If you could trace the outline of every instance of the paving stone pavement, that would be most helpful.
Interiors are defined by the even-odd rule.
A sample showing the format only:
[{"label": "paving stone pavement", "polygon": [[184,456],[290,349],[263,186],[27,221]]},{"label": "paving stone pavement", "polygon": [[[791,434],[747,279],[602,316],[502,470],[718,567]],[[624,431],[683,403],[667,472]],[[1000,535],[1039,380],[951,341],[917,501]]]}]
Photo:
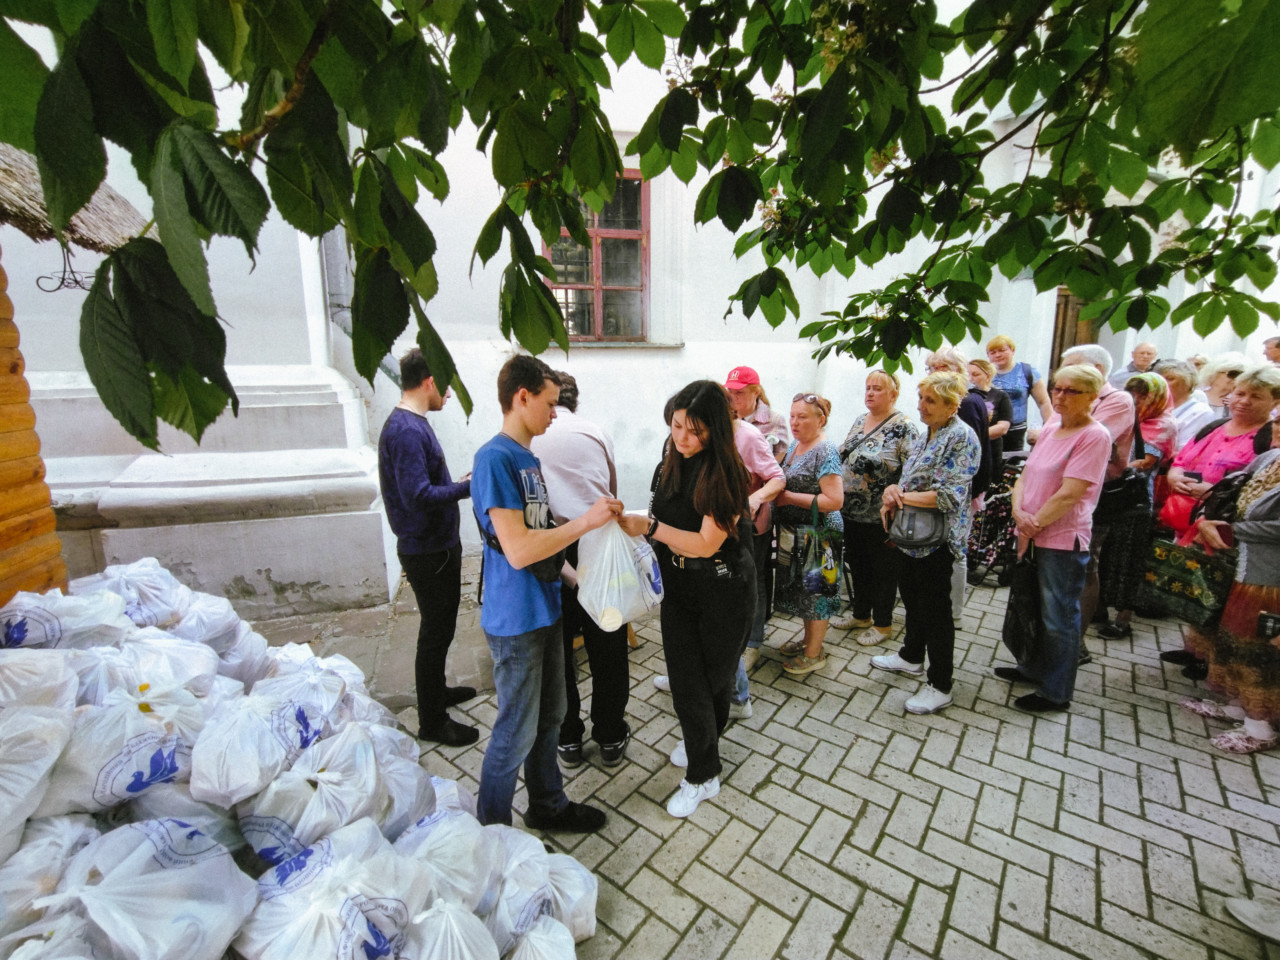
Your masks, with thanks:
[{"label": "paving stone pavement", "polygon": [[[896,646],[859,647],[845,631],[830,631],[827,667],[798,681],[782,672],[777,646],[800,633],[800,621],[774,616],[752,684],[754,717],[730,724],[722,740],[722,791],[684,821],[668,817],[663,805],[682,777],[667,757],[680,736],[670,697],[650,682],[664,669],[657,621],[640,624],[630,657],[632,686],[628,714],[634,732],[626,763],[606,771],[591,743],[586,765],[565,775],[569,795],[605,807],[610,818],[600,835],[547,837],[596,872],[600,882],[597,935],[578,946],[578,958],[812,959],[816,958],[989,960],[1168,958],[1172,960],[1280,960],[1280,944],[1255,936],[1225,912],[1225,897],[1280,897],[1280,754],[1233,757],[1210,748],[1207,737],[1223,727],[1179,708],[1179,698],[1207,694],[1156,654],[1182,645],[1178,624],[1135,619],[1132,640],[1107,643],[1090,636],[1094,661],[1081,669],[1070,713],[1033,717],[1010,707],[1017,690],[990,675],[993,664],[1011,662],[999,640],[1007,591],[984,585],[972,591],[957,634],[955,704],[938,715],[917,717],[902,710],[919,681],[872,669],[869,658]],[[349,655],[369,673],[371,689],[413,730],[412,662],[417,620],[411,592],[404,588],[397,603],[380,608],[259,623],[271,641],[309,640],[322,652]],[[475,747],[424,749],[424,766],[475,789],[496,703],[474,600],[475,568],[471,563],[450,676],[489,691],[462,710],[483,732]],[[585,711],[591,686],[580,652]]]}]

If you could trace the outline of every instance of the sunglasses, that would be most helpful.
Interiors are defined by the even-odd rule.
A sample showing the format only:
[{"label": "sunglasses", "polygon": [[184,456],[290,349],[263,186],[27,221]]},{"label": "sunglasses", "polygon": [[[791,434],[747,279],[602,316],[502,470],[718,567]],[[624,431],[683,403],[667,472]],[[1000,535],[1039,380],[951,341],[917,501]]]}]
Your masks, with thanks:
[{"label": "sunglasses", "polygon": [[1059,395],[1072,396],[1081,395],[1085,393],[1086,391],[1075,388],[1057,386],[1055,385],[1050,389],[1050,393]]},{"label": "sunglasses", "polygon": [[805,402],[803,403],[818,405],[820,398],[815,394],[811,393],[805,394],[801,393],[794,396],[792,402]]}]

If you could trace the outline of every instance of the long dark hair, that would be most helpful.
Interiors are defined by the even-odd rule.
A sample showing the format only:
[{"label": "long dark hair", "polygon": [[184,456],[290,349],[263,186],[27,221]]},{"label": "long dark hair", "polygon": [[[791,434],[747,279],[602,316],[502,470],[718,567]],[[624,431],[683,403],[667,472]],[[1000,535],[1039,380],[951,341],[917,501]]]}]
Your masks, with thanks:
[{"label": "long dark hair", "polygon": [[[737,536],[735,521],[747,508],[749,476],[733,441],[733,423],[727,392],[718,382],[701,379],[689,384],[675,395],[671,402],[672,412],[684,410],[691,426],[702,435],[705,464],[694,492],[693,505],[699,513],[710,517],[731,539]],[[663,466],[662,491],[667,498],[676,495],[681,485],[680,473],[684,458],[673,444],[669,442]]]}]

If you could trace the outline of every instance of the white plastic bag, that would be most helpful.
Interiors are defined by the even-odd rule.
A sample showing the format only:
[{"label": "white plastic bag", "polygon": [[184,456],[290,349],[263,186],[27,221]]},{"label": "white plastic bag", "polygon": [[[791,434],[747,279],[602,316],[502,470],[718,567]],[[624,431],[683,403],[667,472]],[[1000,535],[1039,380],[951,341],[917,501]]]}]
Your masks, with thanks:
[{"label": "white plastic bag", "polygon": [[168,629],[175,637],[204,643],[221,656],[235,641],[241,620],[228,599],[193,591],[190,604],[181,619]]},{"label": "white plastic bag", "polygon": [[503,877],[497,900],[482,919],[502,954],[510,952],[518,939],[530,930],[539,917],[552,914],[552,895],[549,877],[548,855],[539,839],[521,830],[503,825],[488,825],[483,830],[498,837],[503,854]]},{"label": "white plastic bag", "polygon": [[273,677],[282,676],[298,671],[326,671],[341,677],[345,681],[347,689],[367,693],[364,673],[355,663],[345,656],[338,654],[319,658],[308,644],[289,643],[282,646],[272,648],[267,652],[270,659],[268,675]]},{"label": "white plastic bag", "polygon": [[233,853],[245,845],[245,841],[239,830],[235,817],[229,810],[193,799],[187,783],[160,783],[148,789],[122,808],[132,822],[169,818],[189,823]]},{"label": "white plastic bag", "polygon": [[318,740],[324,725],[324,716],[314,704],[278,699],[259,692],[220,704],[209,716],[192,750],[191,795],[198,801],[230,808],[262,791],[294,762],[302,751]]},{"label": "white plastic bag", "polygon": [[138,626],[150,626],[165,627],[178,621],[184,616],[191,603],[192,591],[176,579],[153,558],[148,557],[130,564],[110,565],[103,572],[72,581],[68,588],[74,596],[97,590],[109,590],[125,600],[125,614]]},{"label": "white plastic bag", "polygon": [[0,706],[0,812],[0,864],[8,859],[18,847],[26,819],[36,812],[47,794],[50,784],[51,772],[72,735],[74,715],[65,709],[33,706]]},{"label": "white plastic bag", "polygon": [[[19,849],[0,866],[0,938],[38,921],[42,912],[31,907],[34,900],[54,892],[71,857],[100,834],[91,817],[84,815],[28,820]],[[6,953],[4,947],[0,946],[0,957]]]},{"label": "white plastic bag", "polygon": [[663,596],[663,587],[657,558],[652,548],[643,537],[628,537],[618,523],[611,522],[583,535],[579,541],[578,556],[578,600],[582,607],[603,630],[616,631],[625,624],[642,617],[659,604]]},{"label": "white plastic bag", "polygon": [[115,690],[108,694],[103,705],[77,708],[75,726],[68,744],[52,770],[49,787],[35,815],[47,816],[103,810],[131,799],[154,784],[189,779],[191,748],[205,719],[200,703],[190,692],[180,687],[154,689],[145,683],[139,690]]},{"label": "white plastic bag", "polygon": [[26,705],[55,707],[70,712],[76,705],[79,681],[65,654],[57,650],[33,648],[0,649],[0,705]]},{"label": "white plastic bag", "polygon": [[450,809],[466,813],[475,819],[477,815],[478,805],[477,797],[456,781],[435,776],[431,778],[436,797],[436,810]]},{"label": "white plastic bag", "polygon": [[81,649],[68,649],[61,652],[78,677],[77,705],[101,705],[112,690],[137,685],[134,661],[126,656],[118,647],[105,645]]},{"label": "white plastic bag", "polygon": [[332,738],[319,741],[301,753],[290,770],[283,772],[259,794],[239,805],[240,827],[245,839],[264,860],[273,865],[292,858],[308,846],[342,826],[375,813],[385,804],[385,796],[371,739],[360,725],[350,725]]},{"label": "white plastic bag", "polygon": [[500,954],[492,938],[481,921],[462,907],[452,902],[442,899],[436,901],[427,912],[415,916],[405,936],[401,960],[498,960]]},{"label": "white plastic bag", "polygon": [[332,733],[340,713],[340,706],[346,690],[346,681],[339,675],[330,671],[313,669],[293,670],[287,674],[267,677],[256,682],[252,689],[253,694],[260,695],[283,701],[290,701],[313,706],[307,713],[322,716],[325,722],[324,736]]},{"label": "white plastic bag", "polygon": [[359,724],[369,735],[373,743],[380,777],[384,787],[386,798],[384,806],[375,813],[375,818],[387,839],[394,842],[408,827],[435,811],[435,792],[430,775],[420,766],[418,745],[415,739],[390,727],[366,722]]},{"label": "white plastic bag", "polygon": [[220,655],[219,673],[243,682],[247,691],[251,691],[257,681],[265,677],[271,660],[268,655],[268,642],[246,622],[241,620],[237,627],[235,639]]},{"label": "white plastic bag", "polygon": [[218,672],[218,659],[213,650],[201,643],[177,638],[162,630],[148,627],[136,630],[120,642],[120,648],[126,662],[132,664],[136,681],[128,686],[148,682],[155,686],[182,686],[201,698],[208,693]]},{"label": "white plastic bag", "polygon": [[126,960],[219,960],[258,901],[255,882],[241,872],[225,848],[190,825],[172,818],[125,825],[93,841],[70,860],[55,894],[36,900],[32,906],[48,908],[50,917],[69,911],[90,920],[88,940],[97,952]]},{"label": "white plastic bag", "polygon": [[519,938],[514,949],[509,956],[509,960],[576,960],[575,938],[566,926],[551,916],[544,915],[540,917],[526,933]]},{"label": "white plastic bag", "polygon": [[552,915],[569,929],[575,942],[581,942],[593,936],[596,931],[596,910],[598,897],[599,883],[595,875],[572,856],[565,854],[550,854],[547,859],[552,901]]},{"label": "white plastic bag", "polygon": [[[101,960],[94,952],[89,940],[89,920],[73,914],[65,914],[46,922],[42,921],[0,938],[0,956],[8,956],[10,960]],[[18,945],[11,955],[6,952],[14,945]]]},{"label": "white plastic bag", "polygon": [[434,897],[434,882],[427,867],[396,855],[371,819],[364,818],[342,828],[266,872],[258,882],[260,901],[235,941],[236,952],[248,960],[360,960],[399,955],[399,941],[411,918]]},{"label": "white plastic bag", "polygon": [[44,594],[19,592],[0,611],[0,649],[27,646],[60,647],[76,647],[115,642],[133,629],[133,623],[125,614],[125,602],[119,597],[103,590],[85,595],[68,596],[54,590]]},{"label": "white plastic bag", "polygon": [[434,813],[421,819],[403,833],[394,844],[396,852],[427,864],[435,875],[439,896],[458,904],[470,912],[482,906],[487,910],[495,902],[502,877],[502,854],[497,836],[489,832],[473,817],[457,810],[437,808]]}]

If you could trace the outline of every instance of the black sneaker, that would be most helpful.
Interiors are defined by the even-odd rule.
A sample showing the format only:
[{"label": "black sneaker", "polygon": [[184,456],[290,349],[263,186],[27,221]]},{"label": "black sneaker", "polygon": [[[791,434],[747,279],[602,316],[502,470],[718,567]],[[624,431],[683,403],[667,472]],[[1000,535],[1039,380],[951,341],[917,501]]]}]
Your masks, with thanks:
[{"label": "black sneaker", "polygon": [[618,765],[625,759],[626,750],[631,738],[631,730],[628,724],[623,739],[613,743],[599,743],[603,766],[610,767]]},{"label": "black sneaker", "polygon": [[1088,648],[1082,645],[1080,649],[1077,666],[1082,666],[1092,662],[1093,658],[1091,653]]},{"label": "black sneaker", "polygon": [[1132,637],[1132,629],[1129,623],[1114,622],[1110,622],[1098,628],[1097,635],[1106,640],[1118,640]]},{"label": "black sneaker", "polygon": [[459,686],[457,687],[446,687],[445,691],[444,700],[446,706],[454,706],[475,698],[477,696],[477,692],[475,688],[468,686]]},{"label": "black sneaker", "polygon": [[597,831],[606,823],[605,811],[586,805],[570,801],[566,807],[554,814],[546,815],[530,811],[524,815],[524,824],[530,829],[568,832],[575,833],[588,833]]},{"label": "black sneaker", "polygon": [[1010,666],[998,666],[993,669],[993,674],[998,678],[1013,683],[1035,683],[1037,682],[1023,674],[1019,668]]},{"label": "black sneaker", "polygon": [[577,742],[558,745],[557,750],[560,762],[567,768],[572,769],[581,766],[584,762],[583,743],[579,741]]},{"label": "black sneaker", "polygon": [[1066,711],[1070,706],[1070,701],[1063,703],[1058,703],[1047,699],[1036,693],[1031,693],[1018,698],[1014,702],[1014,706],[1021,710],[1032,712],[1055,712]]},{"label": "black sneaker", "polygon": [[479,732],[477,728],[468,726],[458,722],[447,716],[441,720],[420,729],[417,739],[436,742],[446,745],[457,747],[473,744],[479,739]]}]

